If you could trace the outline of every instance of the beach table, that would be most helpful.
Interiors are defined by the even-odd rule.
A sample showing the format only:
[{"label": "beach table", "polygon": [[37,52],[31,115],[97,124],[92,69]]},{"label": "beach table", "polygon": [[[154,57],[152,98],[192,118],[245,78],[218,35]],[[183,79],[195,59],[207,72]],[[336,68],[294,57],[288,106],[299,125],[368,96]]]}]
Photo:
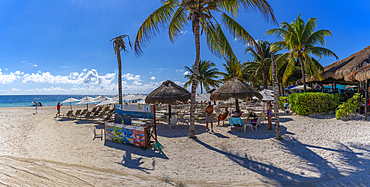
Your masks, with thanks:
[{"label": "beach table", "polygon": [[242,121],[241,117],[230,117],[229,122],[230,125],[233,126],[237,124],[242,125]]}]

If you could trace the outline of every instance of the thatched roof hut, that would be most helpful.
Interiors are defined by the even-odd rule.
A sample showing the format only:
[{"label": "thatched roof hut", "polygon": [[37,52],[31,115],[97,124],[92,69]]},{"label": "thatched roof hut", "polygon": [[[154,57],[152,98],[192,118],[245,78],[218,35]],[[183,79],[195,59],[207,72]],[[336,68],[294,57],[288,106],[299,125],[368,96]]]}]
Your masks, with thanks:
[{"label": "thatched roof hut", "polygon": [[259,99],[263,98],[261,94],[258,92],[252,87],[241,80],[237,78],[234,78],[226,82],[212,93],[210,99],[213,100],[229,100],[230,98],[241,99],[243,100],[247,98],[251,98],[254,96],[258,97]]},{"label": "thatched roof hut", "polygon": [[[321,72],[322,81],[325,82],[329,81],[330,82],[334,80],[334,79],[337,80],[337,83],[341,82],[341,84],[348,82],[350,82],[350,84],[354,84],[355,79],[353,79],[353,75],[350,75],[351,73],[356,71],[369,65],[370,65],[370,45],[362,50],[342,60],[333,63],[329,65],[324,67],[324,70],[322,74]],[[316,78],[312,78],[314,77],[308,78],[306,76],[306,82],[311,82],[320,81]],[[297,81],[297,84],[301,83],[304,81],[301,79]]]},{"label": "thatched roof hut", "polygon": [[163,81],[162,85],[157,88],[148,95],[145,100],[146,103],[155,104],[159,104],[159,103],[172,105],[176,103],[176,101],[185,102],[186,102],[190,99],[191,95],[189,91],[169,80],[168,80],[164,82]]},{"label": "thatched roof hut", "polygon": [[362,82],[368,79],[370,79],[370,65],[367,66],[362,68],[349,74],[349,76],[347,76],[347,79],[351,81],[357,81]]}]

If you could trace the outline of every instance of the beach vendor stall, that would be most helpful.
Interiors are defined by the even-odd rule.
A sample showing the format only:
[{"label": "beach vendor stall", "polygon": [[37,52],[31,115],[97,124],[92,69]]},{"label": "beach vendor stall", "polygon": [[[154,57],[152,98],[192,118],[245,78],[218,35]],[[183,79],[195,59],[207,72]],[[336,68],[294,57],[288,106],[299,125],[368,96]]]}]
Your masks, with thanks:
[{"label": "beach vendor stall", "polygon": [[105,140],[112,141],[119,143],[131,145],[136,146],[134,147],[148,148],[152,147],[154,144],[158,144],[157,137],[157,133],[155,115],[155,105],[121,105],[117,104],[119,105],[115,105],[115,121],[109,121],[105,122],[104,126],[105,132]]}]

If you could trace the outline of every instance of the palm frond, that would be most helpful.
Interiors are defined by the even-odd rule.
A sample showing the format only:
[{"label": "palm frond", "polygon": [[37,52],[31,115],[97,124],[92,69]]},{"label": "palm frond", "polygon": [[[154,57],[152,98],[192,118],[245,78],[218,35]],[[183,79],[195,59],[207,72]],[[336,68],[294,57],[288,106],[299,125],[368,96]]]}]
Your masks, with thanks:
[{"label": "palm frond", "polygon": [[181,35],[182,31],[187,24],[188,23],[186,17],[187,19],[187,13],[186,15],[185,7],[178,7],[168,27],[169,39],[170,37],[171,42],[173,42]]}]

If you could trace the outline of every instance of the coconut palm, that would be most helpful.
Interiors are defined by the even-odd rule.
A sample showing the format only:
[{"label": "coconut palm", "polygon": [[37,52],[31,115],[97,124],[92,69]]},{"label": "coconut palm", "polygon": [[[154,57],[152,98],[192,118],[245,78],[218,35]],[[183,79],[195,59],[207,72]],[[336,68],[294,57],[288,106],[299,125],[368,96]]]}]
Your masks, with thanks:
[{"label": "coconut palm", "polygon": [[225,67],[226,72],[220,72],[220,74],[224,77],[219,81],[223,83],[235,77],[239,78],[240,79],[245,81],[245,79],[243,79],[243,70],[244,68],[242,63],[240,62],[242,61],[230,60],[232,61],[228,61],[225,65],[225,63],[223,63],[224,69]]},{"label": "coconut palm", "polygon": [[[142,48],[150,39],[152,36],[156,36],[162,28],[168,28],[169,39],[173,42],[181,35],[182,31],[187,24],[191,24],[195,40],[196,54],[194,66],[192,87],[191,92],[190,122],[189,137],[195,138],[194,114],[195,110],[195,98],[196,88],[198,84],[197,80],[200,56],[200,27],[206,36],[207,44],[211,52],[226,59],[236,59],[235,55],[221,27],[220,22],[232,33],[234,37],[245,43],[247,42],[252,43],[254,41],[250,34],[238,23],[234,19],[243,6],[247,10],[259,10],[266,19],[276,22],[272,9],[266,0],[255,0],[253,1],[241,0],[162,0],[162,6],[149,15],[140,27],[135,40],[135,51],[138,56],[143,53]],[[215,15],[220,14],[221,21],[217,21]]]},{"label": "coconut palm", "polygon": [[253,46],[248,46],[245,51],[245,53],[249,53],[253,56],[253,61],[251,61],[245,62],[245,66],[246,70],[244,71],[249,72],[245,75],[249,78],[246,79],[255,80],[262,80],[263,84],[263,87],[266,89],[268,85],[268,81],[271,67],[271,52],[269,48],[271,43],[267,42],[268,41],[259,40],[257,43],[262,52],[262,54],[256,52]]},{"label": "coconut palm", "polygon": [[[199,66],[199,70],[197,78],[201,89],[201,94],[203,94],[203,86],[207,92],[210,91],[211,87],[218,87],[219,85],[219,81],[215,79],[219,78],[220,73],[216,66],[213,62],[204,60],[200,60]],[[193,64],[192,68],[185,66],[185,69],[190,73],[184,76],[186,78],[190,79],[184,84],[184,88],[186,88],[193,82],[192,77],[193,79],[194,66]]]},{"label": "coconut palm", "polygon": [[119,99],[119,104],[122,104],[122,77],[121,72],[122,68],[120,52],[123,50],[124,52],[128,52],[126,49],[126,43],[122,40],[126,37],[128,38],[129,44],[132,49],[132,46],[128,35],[121,35],[109,40],[112,41],[113,41],[113,45],[116,56],[117,54],[118,66],[118,81]]},{"label": "coconut palm", "polygon": [[271,59],[272,63],[271,64],[272,76],[272,80],[274,95],[274,105],[275,123],[275,129],[276,139],[280,140],[282,139],[280,131],[279,114],[279,107],[278,94],[278,90],[277,73],[277,66],[274,53],[271,53]]},{"label": "coconut palm", "polygon": [[[316,27],[316,18],[310,18],[306,24],[299,14],[298,16],[294,21],[289,24],[287,22],[283,22],[280,24],[280,28],[272,29],[267,31],[266,34],[271,35],[275,35],[283,40],[276,42],[271,45],[271,50],[274,51],[284,49],[289,50],[276,59],[278,68],[286,59],[288,64],[284,74],[283,81],[284,83],[294,70],[295,59],[298,58],[301,67],[301,71],[303,79],[304,85],[304,91],[306,91],[306,82],[304,77],[309,76],[313,76],[321,79],[320,70],[323,69],[319,62],[311,55],[315,55],[321,59],[322,56],[333,56],[338,59],[337,55],[329,49],[322,47],[318,47],[314,45],[321,44],[323,47],[325,44],[324,36],[332,35],[331,31],[327,30],[320,30],[313,32]],[[305,71],[308,72],[306,75]]]}]

